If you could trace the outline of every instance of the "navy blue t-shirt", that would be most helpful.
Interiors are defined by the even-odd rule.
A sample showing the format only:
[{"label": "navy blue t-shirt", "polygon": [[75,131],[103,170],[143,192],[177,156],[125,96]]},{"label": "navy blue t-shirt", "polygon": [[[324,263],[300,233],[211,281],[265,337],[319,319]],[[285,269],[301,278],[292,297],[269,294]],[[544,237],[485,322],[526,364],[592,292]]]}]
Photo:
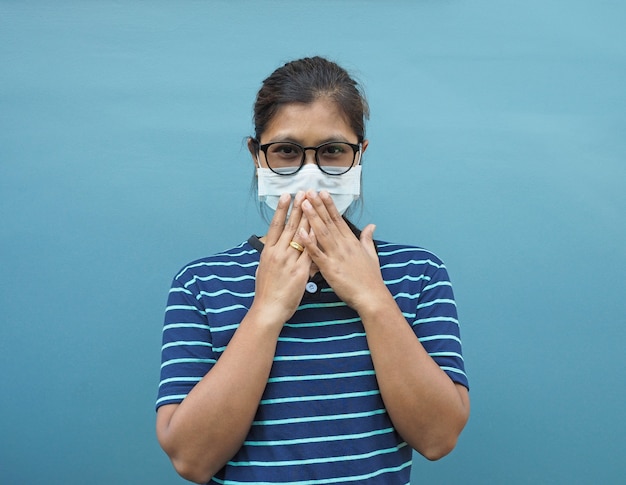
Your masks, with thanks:
[{"label": "navy blue t-shirt", "polygon": [[[320,484],[350,482],[388,485],[409,483],[412,451],[395,430],[382,401],[363,325],[357,313],[342,302],[319,274],[310,280],[300,306],[281,331],[270,376],[249,433],[241,449],[209,484]],[[163,331],[162,366],[157,405],[180,403],[217,361],[252,304],[255,286],[255,274],[263,245],[255,236],[237,247],[186,265],[175,277],[169,295]],[[421,248],[376,241],[383,279],[410,326],[428,353],[454,382],[468,386],[462,355],[457,311],[446,267],[435,255]]]}]

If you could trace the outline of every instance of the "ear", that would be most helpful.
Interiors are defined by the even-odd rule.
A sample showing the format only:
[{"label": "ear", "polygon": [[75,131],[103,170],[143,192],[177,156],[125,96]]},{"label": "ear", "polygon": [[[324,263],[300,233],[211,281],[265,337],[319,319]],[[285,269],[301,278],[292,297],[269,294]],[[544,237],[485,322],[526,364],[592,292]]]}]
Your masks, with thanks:
[{"label": "ear", "polygon": [[258,168],[260,162],[260,158],[259,154],[258,145],[253,139],[252,137],[249,137],[247,142],[247,146],[252,158],[253,162],[255,168]]},{"label": "ear", "polygon": [[363,155],[368,147],[369,141],[366,139],[361,142],[361,157],[359,161],[359,164],[362,165],[363,163]]}]

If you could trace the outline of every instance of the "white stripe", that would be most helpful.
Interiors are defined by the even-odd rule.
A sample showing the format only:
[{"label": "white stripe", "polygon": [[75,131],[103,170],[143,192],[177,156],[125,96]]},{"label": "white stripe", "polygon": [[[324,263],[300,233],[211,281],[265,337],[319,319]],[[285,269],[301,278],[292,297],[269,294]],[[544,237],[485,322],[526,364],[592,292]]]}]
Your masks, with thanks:
[{"label": "white stripe", "polygon": [[203,377],[171,377],[173,378],[168,378],[163,380],[159,383],[159,387],[160,387],[164,384],[174,382],[191,382],[195,383],[199,382],[202,378]]},{"label": "white stripe", "polygon": [[255,293],[254,292],[240,293],[235,292],[227,289],[222,289],[216,292],[212,292],[200,291],[196,298],[198,301],[202,296],[212,297],[216,297],[223,294],[227,294],[235,296],[244,298],[249,297],[253,297]]},{"label": "white stripe", "polygon": [[187,305],[171,305],[166,307],[165,311],[167,312],[171,310],[188,310],[195,311],[203,315],[207,314],[195,306]]},{"label": "white stripe", "polygon": [[303,401],[310,401],[329,400],[349,398],[354,398],[372,396],[381,394],[379,390],[374,390],[370,391],[363,391],[359,392],[325,395],[303,396],[297,396],[263,400],[259,403],[263,405],[276,404]]},{"label": "white stripe", "polygon": [[[359,482],[387,473],[397,472],[411,466],[412,462],[412,459],[396,467],[391,467],[378,470],[371,473],[355,476],[351,476],[323,479],[309,480],[301,481],[281,482],[281,485],[326,485],[336,483]],[[245,482],[230,480],[226,481],[213,477],[213,480],[222,485],[250,485],[250,482]],[[276,485],[276,482],[257,482],[253,485]]]},{"label": "white stripe", "polygon": [[163,326],[163,331],[172,329],[183,328],[197,328],[205,330],[210,330],[210,326],[205,324],[187,323],[171,323],[173,324],[168,324]]},{"label": "white stripe", "polygon": [[405,275],[400,278],[393,280],[384,280],[385,284],[390,285],[396,284],[405,281],[413,281],[415,282],[423,280],[430,281],[431,279],[429,276],[425,275],[421,275],[417,277],[414,277],[409,275]]},{"label": "white stripe", "polygon": [[448,371],[460,374],[466,377],[467,378],[466,374],[462,370],[455,368],[447,366],[440,366],[441,369],[445,371]]},{"label": "white stripe", "polygon": [[205,277],[195,276],[190,280],[182,285],[186,288],[193,284],[197,281],[208,281],[216,279],[220,281],[229,282],[239,282],[247,280],[254,280],[256,276],[252,275],[243,275],[239,277],[224,277],[217,275],[212,274]]},{"label": "white stripe", "polygon": [[431,318],[419,319],[414,321],[412,325],[420,324],[438,322],[449,322],[454,323],[459,326],[459,323],[457,319],[450,317],[433,317]]},{"label": "white stripe", "polygon": [[422,291],[425,292],[440,286],[446,286],[450,287],[452,286],[450,282],[448,281],[441,281],[434,283],[435,284],[425,286]]},{"label": "white stripe", "polygon": [[454,300],[450,299],[437,299],[417,305],[417,310],[427,307],[438,304],[450,304],[456,307],[456,304]]},{"label": "white stripe", "polygon": [[366,370],[364,371],[359,371],[339,373],[332,374],[310,375],[305,375],[301,376],[297,375],[284,376],[280,377],[275,377],[268,379],[268,383],[271,382],[283,382],[316,380],[333,379],[340,379],[354,377],[361,377],[371,375],[375,375],[375,370]]},{"label": "white stripe", "polygon": [[246,306],[238,304],[234,305],[228,306],[227,307],[217,308],[210,308],[206,309],[206,313],[209,314],[217,314],[238,309],[243,309],[247,311],[248,309]]},{"label": "white stripe", "polygon": [[461,360],[462,361],[464,361],[463,356],[456,352],[433,352],[428,354],[432,357],[455,357]]},{"label": "white stripe", "polygon": [[310,437],[282,440],[260,441],[244,441],[244,445],[253,446],[279,446],[314,443],[352,440],[372,437],[395,432],[394,428],[391,427],[367,432],[344,435]]},{"label": "white stripe", "polygon": [[338,421],[350,419],[356,419],[364,417],[368,417],[387,413],[386,409],[380,409],[371,411],[345,414],[324,416],[317,415],[298,418],[291,417],[282,419],[267,420],[259,421],[254,421],[251,425],[261,426],[265,426],[311,422],[328,421]]},{"label": "white stripe", "polygon": [[312,360],[322,360],[338,358],[343,358],[359,356],[370,355],[370,350],[363,350],[361,351],[345,352],[341,353],[325,354],[298,355],[288,356],[275,356],[273,361],[289,361]]},{"label": "white stripe", "polygon": [[161,403],[168,400],[184,400],[187,396],[187,394],[180,394],[178,395],[171,395],[165,396],[157,400],[156,403],[157,406]]},{"label": "white stripe", "polygon": [[209,359],[187,358],[180,358],[178,359],[173,359],[166,361],[161,364],[161,369],[166,366],[175,364],[186,363],[194,363],[211,364],[215,364],[216,360],[214,359]]},{"label": "white stripe", "polygon": [[444,334],[446,335],[436,335],[424,337],[417,339],[421,342],[426,342],[436,340],[454,340],[461,344],[461,340],[455,336],[454,335],[450,335]]},{"label": "white stripe", "polygon": [[290,342],[314,343],[317,342],[326,342],[342,340],[362,337],[366,337],[366,333],[362,332],[363,333],[354,333],[343,335],[329,337],[311,338],[279,337],[277,341]]},{"label": "white stripe", "polygon": [[402,443],[397,447],[372,451],[367,453],[353,455],[326,457],[314,458],[295,460],[273,461],[269,462],[259,461],[228,462],[228,465],[237,467],[238,466],[279,467],[301,465],[306,465],[324,463],[331,463],[362,460],[390,453],[396,453],[401,448],[406,445],[406,443]]},{"label": "white stripe", "polygon": [[212,347],[211,343],[206,342],[202,341],[173,341],[175,342],[170,342],[162,346],[162,350],[165,350],[167,348],[181,346],[199,346]]},{"label": "white stripe", "polygon": [[404,262],[396,263],[390,263],[385,265],[381,265],[381,269],[392,268],[404,268],[410,265],[422,265],[427,264],[434,267],[438,269],[445,268],[445,264],[439,264],[429,259],[424,260],[409,260]]}]

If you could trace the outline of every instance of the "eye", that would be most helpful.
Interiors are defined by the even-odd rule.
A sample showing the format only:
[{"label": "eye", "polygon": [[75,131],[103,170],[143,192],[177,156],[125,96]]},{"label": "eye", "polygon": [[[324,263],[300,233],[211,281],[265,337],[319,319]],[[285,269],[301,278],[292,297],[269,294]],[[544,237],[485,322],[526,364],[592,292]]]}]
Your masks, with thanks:
[{"label": "eye", "polygon": [[341,156],[346,153],[346,148],[345,144],[339,143],[332,143],[334,144],[329,144],[322,147],[321,152],[322,156],[336,157]]},{"label": "eye", "polygon": [[288,160],[297,159],[298,161],[301,157],[302,151],[300,147],[296,145],[289,143],[277,143],[272,145],[269,149],[269,155],[273,157],[280,157],[281,159]]},{"label": "eye", "polygon": [[321,146],[319,150],[319,159],[320,165],[327,166],[336,166],[347,167],[351,166],[354,160],[354,152],[350,144],[340,142],[333,142]]}]

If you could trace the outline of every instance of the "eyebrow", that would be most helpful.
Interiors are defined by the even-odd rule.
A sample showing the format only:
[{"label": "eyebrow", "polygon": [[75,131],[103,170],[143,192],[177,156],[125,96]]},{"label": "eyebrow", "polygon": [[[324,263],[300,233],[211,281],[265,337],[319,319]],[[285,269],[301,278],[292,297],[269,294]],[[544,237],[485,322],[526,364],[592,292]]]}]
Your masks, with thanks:
[{"label": "eyebrow", "polygon": [[[280,134],[266,143],[285,142],[289,142],[297,144],[303,146],[305,146],[302,141],[287,134],[284,135]],[[350,141],[342,134],[338,134],[336,135],[330,136],[318,141],[318,142],[315,146],[322,145],[326,143],[337,142],[342,142],[354,144]]]}]

